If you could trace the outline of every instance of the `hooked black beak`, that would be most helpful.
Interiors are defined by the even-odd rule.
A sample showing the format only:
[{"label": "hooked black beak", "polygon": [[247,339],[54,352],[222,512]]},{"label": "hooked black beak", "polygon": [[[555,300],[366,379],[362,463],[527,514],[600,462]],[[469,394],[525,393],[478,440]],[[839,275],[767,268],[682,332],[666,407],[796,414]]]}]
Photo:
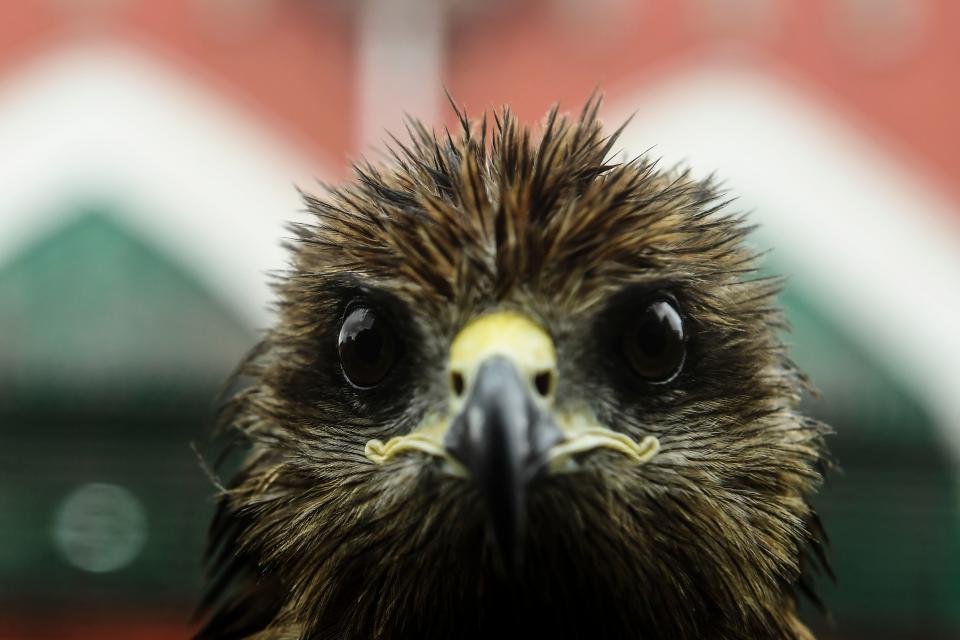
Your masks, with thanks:
[{"label": "hooked black beak", "polygon": [[548,451],[563,439],[563,435],[547,411],[538,406],[531,396],[531,391],[512,362],[506,356],[491,356],[479,366],[476,380],[462,410],[454,419],[444,439],[444,447],[466,467],[484,499],[493,534],[505,566],[512,569],[521,564],[527,490],[530,483],[546,467]]}]

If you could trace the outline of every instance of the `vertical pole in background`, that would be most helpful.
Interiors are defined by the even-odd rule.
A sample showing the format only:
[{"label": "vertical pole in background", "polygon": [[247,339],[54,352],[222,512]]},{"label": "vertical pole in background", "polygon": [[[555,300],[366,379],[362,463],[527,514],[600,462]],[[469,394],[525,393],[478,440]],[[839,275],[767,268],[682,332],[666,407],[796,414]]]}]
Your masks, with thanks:
[{"label": "vertical pole in background", "polygon": [[404,139],[403,114],[407,113],[424,121],[427,126],[439,126],[442,100],[442,75],[444,59],[444,0],[364,0],[361,6],[358,24],[359,31],[358,118],[358,148],[361,154],[369,154],[372,148],[381,148],[387,130]]}]

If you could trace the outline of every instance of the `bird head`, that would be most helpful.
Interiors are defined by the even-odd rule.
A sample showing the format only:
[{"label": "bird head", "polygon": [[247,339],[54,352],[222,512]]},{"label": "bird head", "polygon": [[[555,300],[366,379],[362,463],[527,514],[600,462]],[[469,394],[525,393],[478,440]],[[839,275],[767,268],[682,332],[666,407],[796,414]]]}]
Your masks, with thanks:
[{"label": "bird head", "polygon": [[610,161],[617,135],[604,136],[593,99],[576,120],[551,112],[537,133],[519,125],[507,110],[471,123],[460,111],[460,133],[438,136],[412,121],[410,142],[395,141],[388,163],[357,165],[355,181],[304,198],[313,222],[295,226],[291,269],[278,280],[278,321],[241,369],[254,381],[228,404],[222,424],[248,444],[245,462],[224,495],[212,535],[220,629],[281,629],[293,637],[461,637],[465,629],[491,629],[522,612],[527,627],[562,635],[600,629],[680,637],[806,637],[794,613],[792,591],[820,540],[819,525],[806,497],[818,486],[824,427],[796,412],[804,379],[788,359],[778,336],[785,323],[775,304],[778,280],[758,275],[742,217],[730,212],[715,185],[648,160]]}]

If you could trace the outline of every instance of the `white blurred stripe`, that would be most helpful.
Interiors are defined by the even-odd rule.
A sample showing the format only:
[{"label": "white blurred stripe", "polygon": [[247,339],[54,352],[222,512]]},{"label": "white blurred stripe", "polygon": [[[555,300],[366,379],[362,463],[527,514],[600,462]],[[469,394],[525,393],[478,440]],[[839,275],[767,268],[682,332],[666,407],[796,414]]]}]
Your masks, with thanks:
[{"label": "white blurred stripe", "polygon": [[638,110],[622,141],[631,153],[655,146],[652,152],[670,163],[688,160],[699,175],[715,171],[739,200],[735,207],[755,211],[754,219],[762,224],[761,240],[775,248],[775,261],[791,270],[793,279],[807,291],[816,291],[820,307],[935,411],[955,454],[960,460],[960,217],[956,206],[904,160],[891,155],[807,97],[768,77],[725,68],[706,68],[677,78],[666,84],[619,100],[606,111],[613,116],[610,125]]},{"label": "white blurred stripe", "polygon": [[359,24],[359,126],[360,150],[364,155],[382,147],[388,131],[404,139],[403,114],[407,113],[421,120],[429,127],[439,123],[439,109],[443,95],[441,82],[444,59],[445,33],[444,0],[362,0]]},{"label": "white blurred stripe", "polygon": [[191,78],[134,49],[103,45],[65,49],[22,67],[0,85],[0,269],[22,248],[64,222],[63,217],[76,212],[78,205],[104,203],[126,218],[122,222],[186,267],[237,311],[241,318],[256,328],[268,322],[266,307],[269,295],[264,272],[284,266],[285,257],[279,246],[284,222],[296,216],[301,206],[293,184],[311,188],[315,176],[322,178],[328,172],[265,129],[265,125]]}]

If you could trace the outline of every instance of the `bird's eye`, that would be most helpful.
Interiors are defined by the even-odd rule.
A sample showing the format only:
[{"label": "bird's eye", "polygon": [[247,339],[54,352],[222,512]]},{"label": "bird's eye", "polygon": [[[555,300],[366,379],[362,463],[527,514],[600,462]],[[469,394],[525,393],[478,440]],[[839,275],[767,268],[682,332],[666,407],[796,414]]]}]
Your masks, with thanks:
[{"label": "bird's eye", "polygon": [[396,360],[397,352],[397,343],[396,336],[384,315],[369,307],[359,305],[348,312],[339,332],[338,347],[342,370],[348,381],[358,387],[370,388],[376,385],[384,379]]},{"label": "bird's eye", "polygon": [[684,364],[686,352],[686,338],[682,317],[672,302],[664,299],[657,299],[639,307],[636,316],[628,322],[623,341],[624,352],[634,372],[647,381],[654,383],[665,383],[674,379]]}]

